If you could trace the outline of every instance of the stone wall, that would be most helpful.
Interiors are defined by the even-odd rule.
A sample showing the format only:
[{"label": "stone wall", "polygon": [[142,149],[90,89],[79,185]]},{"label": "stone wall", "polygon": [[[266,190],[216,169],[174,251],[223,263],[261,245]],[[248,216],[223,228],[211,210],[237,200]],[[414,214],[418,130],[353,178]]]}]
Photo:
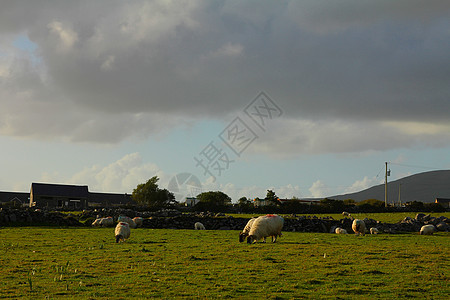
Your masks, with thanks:
[{"label": "stone wall", "polygon": [[[242,230],[248,221],[248,218],[241,218],[207,212],[197,213],[184,213],[174,210],[164,210],[156,212],[145,212],[135,211],[128,209],[106,209],[85,211],[77,215],[65,214],[58,212],[26,208],[22,209],[0,209],[0,226],[91,226],[92,222],[98,217],[112,216],[116,221],[119,215],[125,215],[132,218],[137,216],[144,217],[143,228],[168,229],[194,229],[195,222],[202,222],[207,230]],[[282,231],[299,232],[312,232],[333,233],[336,227],[340,227],[346,229],[349,234],[353,232],[351,228],[352,220],[348,218],[336,220],[330,217],[321,218],[291,215],[285,215],[285,223]],[[418,232],[423,225],[428,224],[432,224],[436,226],[439,231],[450,231],[450,219],[442,216],[437,218],[422,214],[417,214],[415,218],[407,218],[395,224],[384,223],[371,219],[364,219],[367,229],[373,227],[377,227],[381,233]]]}]

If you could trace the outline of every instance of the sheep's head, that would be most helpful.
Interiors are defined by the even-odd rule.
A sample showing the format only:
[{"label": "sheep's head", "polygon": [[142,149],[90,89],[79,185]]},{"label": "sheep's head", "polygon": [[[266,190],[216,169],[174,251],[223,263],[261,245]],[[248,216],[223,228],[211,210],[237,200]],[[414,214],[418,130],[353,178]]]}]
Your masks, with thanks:
[{"label": "sheep's head", "polygon": [[242,231],[239,235],[239,242],[244,242],[244,241],[247,236],[247,234],[243,232]]},{"label": "sheep's head", "polygon": [[122,235],[117,235],[116,238],[116,243],[120,243],[118,242],[123,239]]},{"label": "sheep's head", "polygon": [[247,237],[247,243],[249,244],[253,244],[256,240],[254,235],[251,235]]}]

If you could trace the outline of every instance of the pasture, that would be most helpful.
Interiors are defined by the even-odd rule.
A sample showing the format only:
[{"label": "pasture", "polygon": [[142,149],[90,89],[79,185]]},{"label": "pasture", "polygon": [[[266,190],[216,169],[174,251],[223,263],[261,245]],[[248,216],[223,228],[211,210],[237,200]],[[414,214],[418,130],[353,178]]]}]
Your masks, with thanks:
[{"label": "pasture", "polygon": [[1,265],[0,298],[41,299],[73,298],[90,299],[161,298],[183,298],[195,299],[218,298],[271,298],[275,299],[322,298],[342,299],[413,298],[446,299],[450,293],[450,234],[441,232],[431,236],[421,236],[416,233],[410,234],[364,236],[285,232],[275,245],[270,242],[251,245],[238,242],[238,231],[211,231],[144,229],[133,229],[130,240],[120,244],[115,244],[113,228],[64,228],[16,227],[0,229],[0,259]]}]

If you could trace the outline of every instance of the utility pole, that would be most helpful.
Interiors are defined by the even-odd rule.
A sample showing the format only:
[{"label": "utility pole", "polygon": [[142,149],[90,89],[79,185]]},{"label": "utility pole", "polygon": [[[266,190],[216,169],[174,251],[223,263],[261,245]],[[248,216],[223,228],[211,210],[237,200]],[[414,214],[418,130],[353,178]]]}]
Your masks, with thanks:
[{"label": "utility pole", "polygon": [[401,207],[401,184],[402,186],[401,182],[399,185],[399,189],[398,202],[399,207]]},{"label": "utility pole", "polygon": [[388,188],[387,183],[388,185],[387,177],[390,176],[390,169],[388,172],[388,162],[385,162],[385,207],[389,206],[388,205]]}]

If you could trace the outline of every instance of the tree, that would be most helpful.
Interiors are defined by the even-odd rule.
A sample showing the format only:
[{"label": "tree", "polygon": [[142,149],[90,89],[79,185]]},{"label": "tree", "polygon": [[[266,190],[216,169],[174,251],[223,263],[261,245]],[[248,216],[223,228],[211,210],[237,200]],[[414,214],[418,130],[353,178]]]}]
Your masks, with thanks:
[{"label": "tree", "polygon": [[267,194],[266,195],[265,200],[269,201],[272,204],[277,205],[279,204],[278,197],[273,190],[267,190]]},{"label": "tree", "polygon": [[150,178],[146,183],[140,184],[133,190],[132,197],[133,200],[138,203],[153,208],[164,208],[176,203],[174,195],[166,189],[160,189],[157,183],[160,179],[156,176]]},{"label": "tree", "polygon": [[343,200],[344,205],[348,206],[352,206],[356,205],[356,201],[352,199],[347,199]]},{"label": "tree", "polygon": [[254,206],[251,200],[246,197],[241,197],[238,201],[238,207],[243,211],[251,211],[254,207]]},{"label": "tree", "polygon": [[322,208],[323,212],[334,212],[336,213],[341,211],[345,208],[344,201],[342,200],[336,200],[327,198],[323,198],[325,199],[320,200],[320,205]]},{"label": "tree", "polygon": [[357,203],[357,207],[359,211],[370,212],[381,212],[386,210],[384,201],[379,200],[375,199],[367,199]]},{"label": "tree", "polygon": [[289,214],[298,213],[309,213],[312,205],[297,201],[301,199],[294,196],[295,197],[292,197],[290,201],[287,201],[281,204],[281,213],[291,213]]},{"label": "tree", "polygon": [[195,205],[194,209],[198,211],[212,211],[216,212],[223,211],[228,208],[228,204],[231,204],[231,198],[223,192],[218,191],[212,192],[214,191],[205,192],[197,195],[197,199],[200,201]]},{"label": "tree", "polygon": [[223,206],[231,204],[231,198],[227,195],[224,193],[220,191],[208,191],[210,192],[205,192],[198,195],[197,194],[197,198],[200,202],[212,204],[218,206]]},{"label": "tree", "polygon": [[250,200],[246,197],[242,197],[238,200],[238,204],[241,205],[246,205],[251,204],[251,200]]}]

